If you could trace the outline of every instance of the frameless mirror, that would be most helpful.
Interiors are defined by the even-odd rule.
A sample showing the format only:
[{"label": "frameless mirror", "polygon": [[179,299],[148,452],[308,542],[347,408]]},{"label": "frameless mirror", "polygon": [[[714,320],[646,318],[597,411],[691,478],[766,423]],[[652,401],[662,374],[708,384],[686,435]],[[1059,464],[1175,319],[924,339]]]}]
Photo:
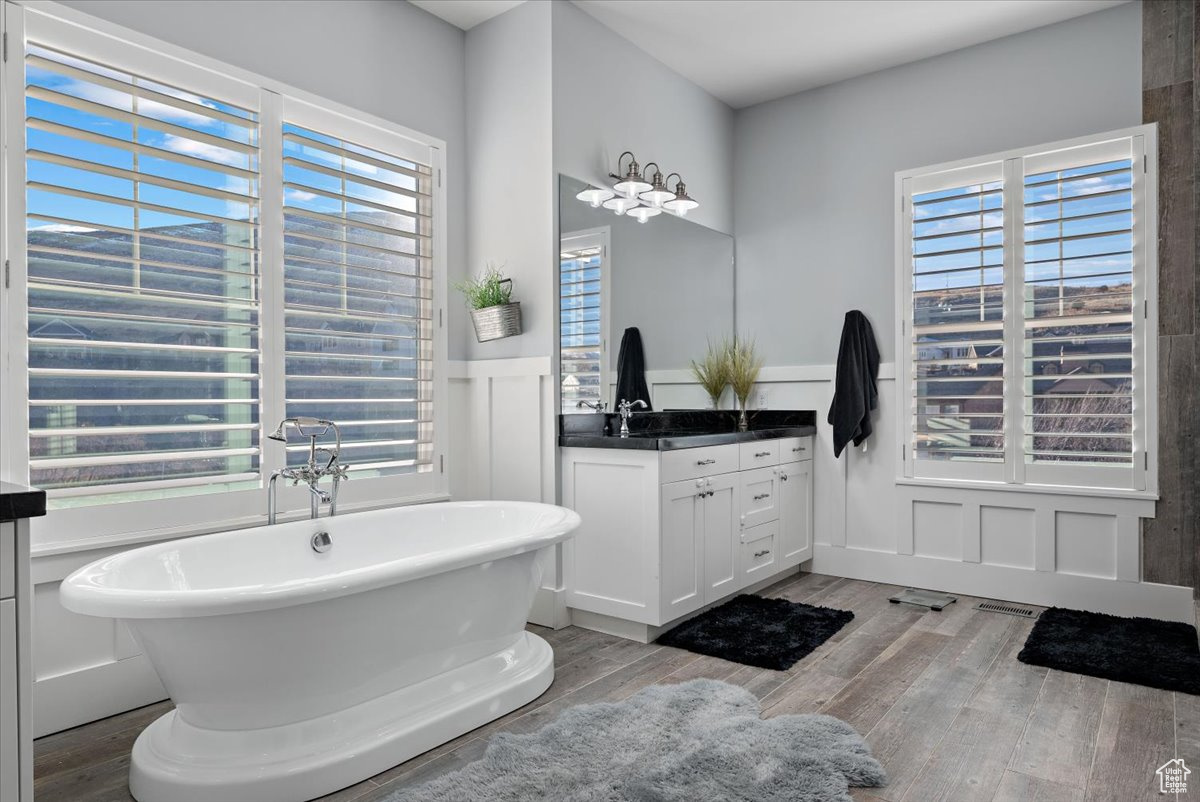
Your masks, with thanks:
[{"label": "frameless mirror", "polygon": [[582,403],[605,402],[610,410],[615,409],[619,349],[626,330],[634,327],[640,331],[651,404],[657,409],[654,385],[671,380],[666,371],[684,371],[705,352],[709,343],[734,335],[734,249],[732,237],[665,212],[640,223],[635,218],[592,205],[575,197],[589,184],[567,176],[559,176],[560,261],[559,270],[561,409],[562,413],[590,412]]}]

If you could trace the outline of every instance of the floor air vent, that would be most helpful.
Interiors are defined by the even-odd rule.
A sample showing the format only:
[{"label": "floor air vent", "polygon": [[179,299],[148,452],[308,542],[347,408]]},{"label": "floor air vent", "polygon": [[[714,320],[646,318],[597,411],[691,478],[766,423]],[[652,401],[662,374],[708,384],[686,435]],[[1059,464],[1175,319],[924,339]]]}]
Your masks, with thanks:
[{"label": "floor air vent", "polygon": [[1034,618],[1038,615],[1036,611],[1031,609],[1010,604],[994,602],[982,602],[975,605],[976,609],[992,612],[1028,618]]}]

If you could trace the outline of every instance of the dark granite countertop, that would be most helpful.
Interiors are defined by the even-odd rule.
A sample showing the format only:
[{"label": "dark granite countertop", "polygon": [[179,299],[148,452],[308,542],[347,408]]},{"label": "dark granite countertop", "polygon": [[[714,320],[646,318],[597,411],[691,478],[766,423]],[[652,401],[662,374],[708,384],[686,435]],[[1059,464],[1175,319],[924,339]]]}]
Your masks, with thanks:
[{"label": "dark granite countertop", "polygon": [[669,410],[662,412],[636,413],[629,421],[630,435],[622,439],[617,433],[620,427],[619,415],[607,414],[560,415],[559,445],[565,447],[603,448],[664,451],[788,437],[808,436],[816,432],[815,411],[775,410],[759,410],[749,413],[749,431],[737,431],[737,412],[710,410]]},{"label": "dark granite countertop", "polygon": [[46,495],[44,491],[6,482],[0,482],[0,521],[7,521],[44,516],[46,512]]}]

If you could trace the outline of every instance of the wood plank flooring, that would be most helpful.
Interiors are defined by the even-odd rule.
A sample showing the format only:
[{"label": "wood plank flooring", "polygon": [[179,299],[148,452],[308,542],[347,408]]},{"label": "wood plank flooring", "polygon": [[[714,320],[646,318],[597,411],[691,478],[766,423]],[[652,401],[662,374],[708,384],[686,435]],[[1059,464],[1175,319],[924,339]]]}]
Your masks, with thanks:
[{"label": "wood plank flooring", "polygon": [[[760,698],[766,716],[819,711],[845,719],[863,733],[890,775],[886,788],[855,790],[856,801],[916,802],[987,800],[994,802],[1134,802],[1158,798],[1155,768],[1176,756],[1200,768],[1200,698],[1028,666],[1015,659],[1033,624],[1028,620],[974,610],[978,598],[964,597],[941,613],[887,603],[897,587],[801,573],[762,592],[767,595],[855,611],[854,621],[786,673],[758,669],[667,647],[639,644],[573,627],[557,631],[530,626],[555,648],[556,680],[546,694],[521,709],[368,780],[324,798],[324,802],[379,802],[392,792],[462,767],[480,756],[494,732],[532,732],[572,705],[624,699],[645,686],[706,677],[742,685]],[[36,802],[132,802],[126,786],[130,746],[142,728],[171,707],[164,702],[40,739],[35,745]]]}]

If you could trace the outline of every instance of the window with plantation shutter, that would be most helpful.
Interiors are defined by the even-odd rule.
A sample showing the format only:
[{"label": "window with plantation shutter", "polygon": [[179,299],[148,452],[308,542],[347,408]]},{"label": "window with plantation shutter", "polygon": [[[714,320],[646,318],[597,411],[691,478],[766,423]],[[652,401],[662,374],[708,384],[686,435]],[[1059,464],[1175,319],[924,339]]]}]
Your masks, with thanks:
[{"label": "window with plantation shutter", "polygon": [[259,124],[256,111],[185,91],[140,75],[30,42],[25,57],[29,480],[56,499],[92,503],[257,485],[259,466],[259,172]]},{"label": "window with plantation shutter", "polygon": [[593,231],[565,234],[561,239],[559,276],[560,294],[561,409],[564,414],[591,412],[580,403],[594,404],[606,402],[608,394],[606,337],[608,268],[607,263],[607,228]]},{"label": "window with plantation shutter", "polygon": [[913,460],[930,463],[931,474],[943,467],[934,463],[1002,463],[1004,458],[1004,313],[1004,234],[1003,181],[986,174],[981,179],[952,174],[939,177],[939,184],[949,181],[952,186],[914,193],[911,200],[911,277]]},{"label": "window with plantation shutter", "polygon": [[1154,312],[1155,250],[1154,163],[1154,128],[1146,128],[1024,150],[971,163],[900,173],[899,275],[905,310],[901,320],[901,376],[912,403],[902,414],[909,437],[901,456],[905,477],[972,479],[1016,484],[1139,490],[1153,489],[1152,442],[1155,359]]},{"label": "window with plantation shutter", "polygon": [[1134,289],[1135,277],[1133,156],[1126,150],[1112,154],[1094,153],[1088,149],[1056,155],[1054,170],[1035,163],[1026,166],[1024,180],[1024,270],[1023,323],[1026,343],[1023,377],[1026,398],[1023,455],[1031,469],[1055,465],[1067,467],[1105,466],[1128,467],[1134,463]]},{"label": "window with plantation shutter", "polygon": [[[50,4],[5,4],[0,19],[11,56],[0,64],[3,132],[0,201],[4,230],[0,295],[0,479],[46,488],[49,513],[33,531],[39,546],[106,537],[118,542],[254,525],[266,517],[268,476],[307,460],[307,444],[295,435],[286,445],[265,438],[284,417],[318,417],[339,423],[342,461],[353,481],[340,484],[338,511],[447,497],[445,422],[445,248],[444,142],[185,50]],[[284,518],[309,514],[311,493],[280,483],[276,510]],[[334,446],[332,432],[318,445]]]},{"label": "window with plantation shutter", "polygon": [[[433,302],[432,297],[432,167],[350,142],[332,135],[285,122],[283,133],[286,415],[329,418],[338,422],[342,431],[342,462],[349,465],[353,475],[372,476],[430,470],[432,459]],[[295,466],[308,458],[304,444],[289,445],[288,463]]]}]

